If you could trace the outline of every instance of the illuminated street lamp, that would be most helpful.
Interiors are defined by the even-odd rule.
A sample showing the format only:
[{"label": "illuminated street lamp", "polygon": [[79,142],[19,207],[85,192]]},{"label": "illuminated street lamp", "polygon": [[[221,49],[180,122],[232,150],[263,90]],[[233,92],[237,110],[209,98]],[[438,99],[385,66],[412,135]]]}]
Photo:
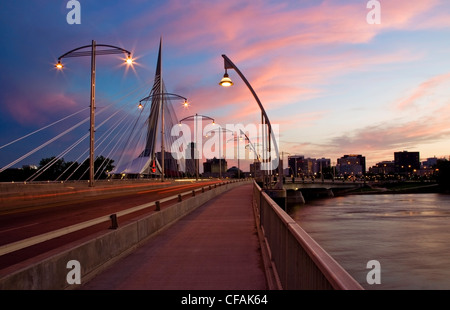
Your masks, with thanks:
[{"label": "illuminated street lamp", "polygon": [[[264,129],[264,124],[267,124],[268,128],[268,140],[267,138],[268,146],[268,151],[270,156],[271,148],[271,143],[272,127],[268,117],[263,106],[256,93],[248,81],[242,73],[237,67],[227,56],[223,54],[224,62],[225,73],[222,79],[219,84],[224,87],[228,87],[233,85],[233,83],[229,77],[228,72],[227,74],[227,69],[234,69],[245,83],[252,94],[258,105],[261,111],[261,122]],[[273,139],[273,145],[275,149],[276,155],[279,158],[278,146],[275,139]],[[283,189],[282,182],[278,178],[276,189]],[[272,169],[269,169],[271,176],[272,172]],[[269,183],[271,186],[271,179]],[[264,184],[267,182],[264,180]],[[263,142],[264,144],[264,137]]]},{"label": "illuminated street lamp", "polygon": [[[95,65],[96,55],[119,54],[127,54],[125,61],[128,65],[133,65],[133,60],[130,52],[122,48],[110,45],[100,44],[96,44],[96,40],[92,40],[92,44],[76,48],[64,54],[58,58],[58,62],[55,66],[58,70],[62,70],[64,66],[63,66],[60,59],[71,57],[91,56],[91,84],[90,107],[90,165],[89,186],[94,187],[94,150],[95,128],[95,77],[96,63]],[[101,47],[102,49],[97,50],[97,47]],[[83,50],[88,48],[90,50]]]}]

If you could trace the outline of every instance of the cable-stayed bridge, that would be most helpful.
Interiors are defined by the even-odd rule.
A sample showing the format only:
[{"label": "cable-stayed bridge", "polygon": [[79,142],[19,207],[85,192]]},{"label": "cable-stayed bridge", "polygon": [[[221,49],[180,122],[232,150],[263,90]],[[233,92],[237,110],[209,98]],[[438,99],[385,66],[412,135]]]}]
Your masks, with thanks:
[{"label": "cable-stayed bridge", "polygon": [[[171,128],[179,122],[174,106],[175,102],[179,106],[180,102],[187,101],[185,97],[168,92],[163,79],[162,70],[162,40],[161,38],[153,85],[147,84],[120,96],[112,103],[96,108],[95,143],[95,180],[108,176],[113,178],[160,177],[168,176],[175,177],[180,176],[181,171],[186,171],[192,161],[175,160],[168,151],[176,138],[170,135]],[[44,155],[40,158],[48,157],[46,161],[40,165],[38,169],[27,174],[23,181],[28,182],[43,180],[49,181],[44,177],[51,171],[54,178],[50,181],[58,181],[62,182],[85,179],[89,177],[89,133],[82,130],[89,124],[90,118],[87,107],[66,116],[54,122],[0,146],[0,152],[11,149],[20,144],[20,150],[25,145],[29,148],[13,160],[0,167],[0,176],[7,173],[9,168],[17,167],[29,162],[31,158],[52,152],[50,156]],[[49,137],[50,133],[54,133],[56,128],[63,128],[56,135]],[[61,162],[68,158],[71,159],[61,167]],[[44,139],[40,142],[36,146],[36,141]]]}]

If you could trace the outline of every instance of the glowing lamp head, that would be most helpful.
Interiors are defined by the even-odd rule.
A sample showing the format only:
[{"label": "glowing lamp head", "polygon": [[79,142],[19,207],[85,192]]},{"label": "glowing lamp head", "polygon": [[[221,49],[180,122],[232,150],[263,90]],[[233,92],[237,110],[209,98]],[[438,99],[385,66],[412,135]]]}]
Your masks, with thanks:
[{"label": "glowing lamp head", "polygon": [[229,77],[226,71],[224,75],[224,76],[220,82],[219,85],[223,86],[224,87],[228,87],[233,85],[233,83]]},{"label": "glowing lamp head", "polygon": [[187,100],[185,100],[183,104],[183,105],[185,108],[189,107],[189,104]]},{"label": "glowing lamp head", "polygon": [[140,102],[138,106],[139,109],[143,109],[143,106]]},{"label": "glowing lamp head", "polygon": [[128,55],[128,56],[125,61],[128,65],[132,65],[133,64],[133,60],[131,56],[132,55]]},{"label": "glowing lamp head", "polygon": [[55,66],[56,68],[60,70],[61,68],[62,70],[63,66],[61,62],[59,60],[58,62]]}]

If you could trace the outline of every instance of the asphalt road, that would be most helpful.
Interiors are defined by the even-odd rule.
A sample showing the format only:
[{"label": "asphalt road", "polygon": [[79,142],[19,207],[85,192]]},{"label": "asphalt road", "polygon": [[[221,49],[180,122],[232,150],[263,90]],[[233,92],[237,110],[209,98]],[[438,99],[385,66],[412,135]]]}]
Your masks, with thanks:
[{"label": "asphalt road", "polygon": [[[136,206],[194,190],[221,182],[217,180],[184,183],[176,182],[162,185],[149,184],[149,186],[140,186],[125,192],[110,190],[106,191],[100,195],[92,197],[70,197],[63,201],[45,203],[41,201],[38,206],[19,208],[0,214],[0,247],[15,242],[97,218],[107,216]],[[106,221],[96,225],[55,238],[9,253],[0,256],[0,270],[49,252],[67,244],[111,228],[111,221]],[[155,206],[147,208],[118,218],[118,224],[121,225],[138,217],[155,211]],[[176,202],[175,199],[161,204],[161,208]]]}]

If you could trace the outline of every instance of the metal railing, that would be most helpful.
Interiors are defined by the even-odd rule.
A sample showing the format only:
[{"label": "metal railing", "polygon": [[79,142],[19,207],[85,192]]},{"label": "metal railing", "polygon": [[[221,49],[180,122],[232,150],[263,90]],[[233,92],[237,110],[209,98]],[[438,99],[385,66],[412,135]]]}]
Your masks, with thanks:
[{"label": "metal railing", "polygon": [[254,207],[256,208],[257,222],[259,223],[269,255],[269,258],[276,271],[277,276],[282,289],[287,290],[361,290],[364,288],[340,265],[281,208],[254,182],[253,197]]}]

